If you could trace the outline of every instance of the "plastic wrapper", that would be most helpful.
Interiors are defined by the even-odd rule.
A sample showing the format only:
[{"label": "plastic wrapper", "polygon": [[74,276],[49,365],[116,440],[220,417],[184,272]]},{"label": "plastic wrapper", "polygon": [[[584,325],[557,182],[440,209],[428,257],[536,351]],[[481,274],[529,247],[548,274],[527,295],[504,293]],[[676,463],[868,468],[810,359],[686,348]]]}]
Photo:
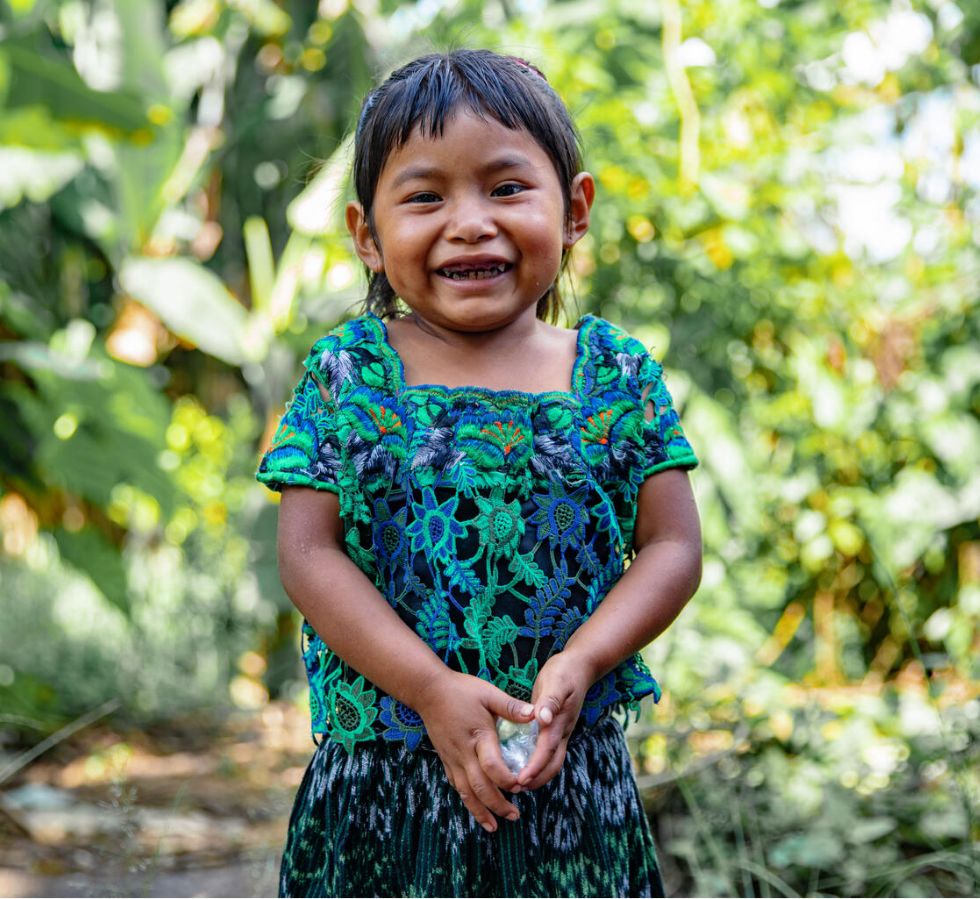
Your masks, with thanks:
[{"label": "plastic wrapper", "polygon": [[496,723],[496,730],[504,761],[510,771],[516,775],[525,767],[532,755],[536,745],[538,733],[538,722],[534,720],[527,724],[516,723],[503,718],[498,717]]}]

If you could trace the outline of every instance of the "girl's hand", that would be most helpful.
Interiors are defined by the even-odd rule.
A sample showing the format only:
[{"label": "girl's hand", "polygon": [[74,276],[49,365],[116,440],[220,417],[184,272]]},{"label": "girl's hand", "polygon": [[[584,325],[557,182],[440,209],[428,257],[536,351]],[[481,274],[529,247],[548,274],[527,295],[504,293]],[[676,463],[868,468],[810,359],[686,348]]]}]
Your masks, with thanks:
[{"label": "girl's hand", "polygon": [[573,653],[566,650],[550,657],[541,669],[533,688],[534,715],[540,725],[537,744],[531,758],[517,778],[524,789],[536,789],[551,780],[560,770],[565,758],[568,740],[577,722],[585,696],[591,685],[587,669]]},{"label": "girl's hand", "polygon": [[442,761],[449,781],[475,819],[490,833],[498,829],[494,814],[513,820],[519,817],[518,809],[505,799],[500,790],[519,791],[517,779],[503,761],[495,727],[497,715],[515,722],[526,723],[533,718],[533,707],[509,695],[482,679],[448,670],[446,675],[428,689],[416,708],[422,718],[431,741]]}]

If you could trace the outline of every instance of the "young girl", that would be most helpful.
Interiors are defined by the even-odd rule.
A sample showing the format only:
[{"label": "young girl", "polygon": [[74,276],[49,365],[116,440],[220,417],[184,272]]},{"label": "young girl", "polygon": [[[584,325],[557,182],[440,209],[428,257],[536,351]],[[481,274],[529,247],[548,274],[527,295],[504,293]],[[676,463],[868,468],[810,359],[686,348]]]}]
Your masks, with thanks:
[{"label": "young girl", "polygon": [[[356,132],[354,171],[358,201],[347,208],[347,225],[371,279],[365,312],[317,341],[258,478],[281,493],[279,562],[285,588],[302,613],[314,733],[324,734],[295,801],[281,873],[281,895],[535,896],[662,895],[663,888],[619,719],[612,716],[660,690],[636,652],[666,628],[694,592],[700,576],[700,532],[686,470],[696,465],[656,363],[639,343],[603,319],[586,315],[572,331],[552,325],[560,306],[556,282],[568,251],[587,230],[595,183],[582,167],[568,111],[536,67],[483,50],[420,57],[397,71],[365,99]],[[538,745],[516,775],[505,766],[495,728],[497,718],[539,725]]]}]

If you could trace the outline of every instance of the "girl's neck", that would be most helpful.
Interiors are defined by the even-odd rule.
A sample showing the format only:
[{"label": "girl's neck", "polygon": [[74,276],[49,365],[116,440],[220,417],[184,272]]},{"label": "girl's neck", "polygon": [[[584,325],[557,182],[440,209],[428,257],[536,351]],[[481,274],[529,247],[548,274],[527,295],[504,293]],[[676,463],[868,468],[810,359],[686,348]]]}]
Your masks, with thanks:
[{"label": "girl's neck", "polygon": [[388,323],[389,343],[401,359],[407,385],[436,384],[448,387],[476,386],[496,390],[513,390],[531,393],[570,390],[571,374],[577,354],[576,332],[551,326],[531,316],[523,316],[506,326],[492,331],[462,332],[443,328],[412,313]]},{"label": "girl's neck", "polygon": [[510,348],[527,346],[528,341],[533,340],[542,323],[530,309],[513,321],[502,326],[483,331],[470,332],[451,329],[433,322],[412,311],[400,319],[407,326],[414,327],[428,338],[441,344],[449,351],[455,350],[464,353],[480,353],[495,354],[506,353]]}]

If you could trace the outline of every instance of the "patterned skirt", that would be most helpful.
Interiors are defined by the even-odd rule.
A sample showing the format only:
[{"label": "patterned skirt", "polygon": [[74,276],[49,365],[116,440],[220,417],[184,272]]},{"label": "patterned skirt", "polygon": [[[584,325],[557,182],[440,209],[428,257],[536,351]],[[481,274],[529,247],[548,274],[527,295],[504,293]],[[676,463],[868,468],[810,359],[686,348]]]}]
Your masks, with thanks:
[{"label": "patterned skirt", "polygon": [[448,783],[439,757],[432,750],[409,751],[401,744],[382,741],[358,744],[352,757],[339,745],[328,740],[319,746],[307,770],[294,805],[280,875],[280,896],[664,896],[651,833],[642,807],[621,725],[610,715],[590,729],[578,729],[571,738],[561,772],[542,788],[510,797],[522,814],[516,823],[498,818],[498,830],[491,835],[478,825]]}]

